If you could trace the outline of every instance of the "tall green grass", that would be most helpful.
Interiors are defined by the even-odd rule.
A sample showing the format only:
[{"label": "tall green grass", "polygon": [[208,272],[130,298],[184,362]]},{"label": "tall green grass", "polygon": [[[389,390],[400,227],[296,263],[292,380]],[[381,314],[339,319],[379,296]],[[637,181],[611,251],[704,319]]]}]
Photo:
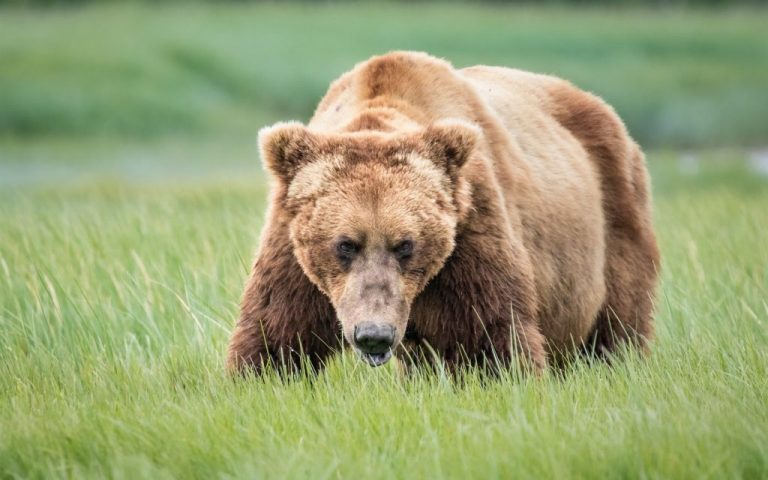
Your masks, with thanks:
[{"label": "tall green grass", "polygon": [[664,257],[663,283],[658,302],[658,338],[648,359],[630,358],[614,366],[576,364],[564,378],[483,381],[471,373],[462,385],[430,373],[403,380],[392,368],[371,369],[350,355],[339,356],[319,378],[282,383],[275,377],[232,382],[223,373],[224,351],[263,215],[265,186],[255,169],[232,180],[195,180],[186,185],[154,179],[151,183],[110,181],[0,189],[0,477],[226,478],[760,478],[768,475],[768,214],[768,183],[733,161],[704,163],[697,175],[681,176],[667,157],[655,156],[656,220]]},{"label": "tall green grass", "polygon": [[563,76],[607,98],[627,121],[633,135],[647,146],[762,145],[768,133],[768,45],[763,38],[768,11],[759,7],[726,10],[547,8],[478,4],[365,4],[217,5],[192,3],[164,5],[132,4],[50,9],[0,9],[0,136],[32,138],[55,136],[90,138],[102,135],[143,139],[168,136],[225,137],[250,135],[261,125],[285,118],[307,119],[330,81],[366,57],[394,49],[424,50],[463,66],[481,63],[510,66]]}]

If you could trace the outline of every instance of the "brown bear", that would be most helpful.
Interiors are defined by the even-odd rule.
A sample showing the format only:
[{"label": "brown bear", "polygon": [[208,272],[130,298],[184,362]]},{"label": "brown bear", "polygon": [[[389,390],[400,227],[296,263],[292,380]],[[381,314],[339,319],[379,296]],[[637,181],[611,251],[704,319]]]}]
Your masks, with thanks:
[{"label": "brown bear", "polygon": [[394,354],[399,358],[439,360],[450,369],[495,360],[495,365],[515,363],[535,372],[582,349],[606,357],[626,343],[644,351],[653,333],[653,298],[660,258],[651,220],[649,181],[643,154],[611,107],[598,98],[558,78],[498,67],[478,66],[457,70],[445,61],[421,53],[394,52],[362,62],[333,83],[308,124],[280,123],[259,132],[262,161],[274,178],[268,214],[257,255],[242,301],[241,315],[229,346],[228,364],[231,371],[260,370],[266,364],[319,366],[346,341],[369,365],[382,365]]}]

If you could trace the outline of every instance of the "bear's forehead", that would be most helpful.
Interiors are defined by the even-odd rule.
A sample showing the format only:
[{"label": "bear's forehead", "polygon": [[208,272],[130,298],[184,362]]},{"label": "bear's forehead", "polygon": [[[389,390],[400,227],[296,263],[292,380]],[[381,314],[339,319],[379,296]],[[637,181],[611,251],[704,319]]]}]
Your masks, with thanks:
[{"label": "bear's forehead", "polygon": [[343,195],[332,195],[324,196],[313,202],[312,211],[305,211],[298,222],[294,223],[293,238],[305,245],[326,245],[328,241],[344,237],[368,245],[390,246],[404,239],[420,241],[426,236],[434,236],[435,232],[450,231],[455,228],[456,220],[452,210],[442,205],[423,198],[417,192],[409,191],[396,192],[396,197],[385,195],[377,196],[373,191],[366,197],[365,192],[357,193],[353,199]]},{"label": "bear's forehead", "polygon": [[351,196],[357,194],[367,195],[372,192],[385,193],[390,195],[415,190],[430,197],[447,195],[450,189],[450,182],[448,176],[429,160],[415,153],[401,153],[383,158],[369,158],[364,160],[357,156],[352,157],[339,153],[319,155],[299,170],[288,187],[288,198],[294,201],[311,200],[320,196],[341,193]]}]

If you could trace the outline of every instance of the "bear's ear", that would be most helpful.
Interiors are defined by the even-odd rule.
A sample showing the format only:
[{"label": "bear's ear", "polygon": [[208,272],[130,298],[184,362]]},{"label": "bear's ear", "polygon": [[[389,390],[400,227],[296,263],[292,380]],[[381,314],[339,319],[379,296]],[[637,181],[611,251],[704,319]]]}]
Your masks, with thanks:
[{"label": "bear's ear", "polygon": [[281,122],[269,127],[262,128],[259,132],[258,141],[261,158],[265,168],[279,178],[287,183],[291,181],[299,169],[306,163],[311,160],[313,155],[317,152],[317,139],[305,126],[298,122]]},{"label": "bear's ear", "polygon": [[432,161],[445,170],[451,177],[455,176],[471,154],[477,142],[480,132],[479,128],[472,124],[461,120],[444,120],[428,126],[422,134],[422,140]]}]

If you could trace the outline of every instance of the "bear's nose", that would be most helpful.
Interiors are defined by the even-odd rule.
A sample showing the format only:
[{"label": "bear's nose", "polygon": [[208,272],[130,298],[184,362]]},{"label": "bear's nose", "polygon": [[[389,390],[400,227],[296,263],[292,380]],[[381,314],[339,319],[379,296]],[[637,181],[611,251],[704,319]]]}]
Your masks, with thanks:
[{"label": "bear's nose", "polygon": [[392,325],[369,322],[363,322],[355,326],[354,335],[355,344],[362,352],[370,354],[381,354],[387,352],[391,348],[394,341],[395,333],[395,329]]}]

